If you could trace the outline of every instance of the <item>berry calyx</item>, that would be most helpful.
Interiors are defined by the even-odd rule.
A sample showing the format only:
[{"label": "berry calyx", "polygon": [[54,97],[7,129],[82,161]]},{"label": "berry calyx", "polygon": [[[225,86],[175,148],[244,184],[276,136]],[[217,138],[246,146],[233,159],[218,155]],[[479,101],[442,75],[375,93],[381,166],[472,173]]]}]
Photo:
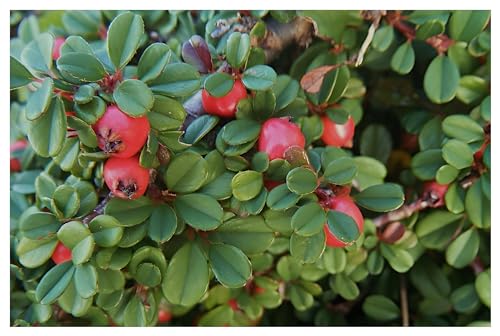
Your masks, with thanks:
[{"label": "berry calyx", "polygon": [[112,157],[107,160],[104,166],[103,174],[105,183],[113,194],[117,197],[124,199],[135,199],[141,197],[145,192],[149,183],[149,170],[139,165],[139,156],[135,156],[130,158],[120,158]]},{"label": "berry calyx", "polygon": [[299,127],[287,118],[270,118],[262,126],[258,141],[258,151],[266,152],[271,160],[279,158],[284,158],[286,150],[293,146],[297,146],[304,149],[305,143],[305,138]]},{"label": "berry calyx", "polygon": [[170,321],[172,319],[172,315],[171,312],[163,309],[160,309],[158,312],[158,322],[162,323],[166,323]]},{"label": "berry calyx", "polygon": [[[327,204],[329,209],[341,212],[353,218],[357,226],[360,233],[363,233],[364,220],[363,216],[361,212],[350,196],[334,196]],[[344,247],[350,245],[342,241],[337,238],[329,229],[327,224],[324,225],[324,230],[326,237],[326,245],[332,247]]]},{"label": "berry calyx", "polygon": [[321,137],[322,141],[327,145],[339,147],[352,148],[353,143],[353,139],[355,127],[354,120],[350,116],[345,124],[337,124],[331,120],[328,116],[322,116],[321,118],[323,125],[323,133]]},{"label": "berry calyx", "polygon": [[241,80],[235,80],[233,87],[225,96],[221,97],[215,97],[210,95],[207,90],[203,89],[202,92],[202,104],[204,109],[208,114],[215,115],[225,118],[234,118],[239,101],[247,97],[247,93],[246,89]]},{"label": "berry calyx", "polygon": [[58,242],[54,251],[52,254],[51,258],[54,262],[56,264],[60,264],[67,261],[72,259],[72,251],[60,242]]},{"label": "berry calyx", "polygon": [[[12,154],[16,154],[16,152],[20,152],[26,148],[28,143],[25,139],[21,139],[23,140],[18,140],[10,145],[10,153]],[[11,155],[10,162],[10,172],[17,172],[21,171],[22,167],[21,168],[21,163],[18,157],[12,156]]]},{"label": "berry calyx", "polygon": [[424,182],[423,193],[423,199],[429,201],[430,205],[429,206],[433,208],[442,207],[445,203],[445,195],[450,185],[444,184],[440,184],[435,181]]},{"label": "berry calyx", "polygon": [[133,118],[124,113],[115,105],[110,105],[107,109],[102,117],[92,126],[98,138],[98,146],[105,152],[109,154],[113,157],[124,158],[129,158],[139,152],[146,142],[150,129],[150,125],[146,116]]},{"label": "berry calyx", "polygon": [[63,37],[56,37],[54,41],[53,51],[52,52],[52,56],[53,60],[58,60],[60,57],[61,47],[64,43],[65,42],[65,38]]}]

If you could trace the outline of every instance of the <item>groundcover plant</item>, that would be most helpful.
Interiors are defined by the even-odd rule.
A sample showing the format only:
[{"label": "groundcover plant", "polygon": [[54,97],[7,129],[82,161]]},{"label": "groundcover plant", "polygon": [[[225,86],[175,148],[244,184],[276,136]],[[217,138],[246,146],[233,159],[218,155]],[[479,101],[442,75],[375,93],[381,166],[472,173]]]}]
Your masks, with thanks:
[{"label": "groundcover plant", "polygon": [[490,11],[279,11],[157,11],[11,11],[10,16],[10,247],[10,322],[12,326],[62,325],[181,326],[247,326],[252,325],[359,326],[490,325],[490,155]]}]

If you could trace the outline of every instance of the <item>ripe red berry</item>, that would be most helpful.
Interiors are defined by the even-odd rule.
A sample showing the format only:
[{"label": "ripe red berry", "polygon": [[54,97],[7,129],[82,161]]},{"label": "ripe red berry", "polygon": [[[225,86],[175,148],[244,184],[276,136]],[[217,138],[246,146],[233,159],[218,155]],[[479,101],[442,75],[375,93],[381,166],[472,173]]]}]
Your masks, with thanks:
[{"label": "ripe red berry", "polygon": [[265,122],[262,126],[258,141],[258,150],[267,153],[270,160],[278,158],[284,158],[284,155],[287,149],[293,146],[304,148],[305,144],[305,138],[300,129],[297,125],[291,122],[286,118],[271,118]]},{"label": "ripe red berry", "polygon": [[202,104],[204,109],[206,113],[219,116],[225,118],[234,118],[236,112],[237,106],[239,101],[247,97],[247,93],[246,89],[241,80],[235,80],[233,87],[225,96],[221,97],[215,97],[210,95],[207,90],[203,89],[202,92]]},{"label": "ripe red berry", "polygon": [[60,56],[61,47],[64,43],[65,42],[65,38],[63,37],[56,37],[54,41],[53,51],[52,52],[52,56],[53,60],[58,60]]},{"label": "ripe red berry", "polygon": [[[361,234],[363,231],[364,219],[361,212],[352,199],[348,196],[334,196],[328,203],[328,207],[333,210],[343,213],[352,217],[356,223],[359,231]],[[332,247],[344,247],[350,245],[340,240],[329,230],[328,225],[324,224],[324,231],[326,235],[326,245]]]},{"label": "ripe red berry", "polygon": [[162,323],[166,323],[170,321],[172,319],[172,315],[171,312],[164,309],[160,309],[158,312],[158,322]]},{"label": "ripe red berry", "polygon": [[228,303],[228,304],[231,308],[233,311],[237,311],[239,310],[239,306],[236,299],[232,298],[233,299],[229,299],[227,303]]},{"label": "ripe red berry", "polygon": [[[28,142],[24,139],[20,139],[22,140],[18,140],[10,145],[10,153],[12,154],[16,152],[24,150],[27,146]],[[20,160],[16,157],[11,157],[10,160],[10,171],[13,172],[18,172],[22,169]]]},{"label": "ripe red berry", "polygon": [[340,147],[351,148],[353,144],[352,140],[354,135],[355,125],[352,117],[349,117],[346,123],[342,124],[337,124],[328,117],[326,116],[321,117],[323,125],[323,133],[321,137],[322,141],[326,144],[332,146]]},{"label": "ripe red berry", "polygon": [[133,118],[124,113],[115,105],[110,105],[107,109],[104,114],[93,126],[99,141],[99,147],[105,152],[111,154],[112,157],[125,158],[131,157],[141,150],[147,139],[150,128],[149,120],[145,116],[137,118]]},{"label": "ripe red berry", "polygon": [[72,251],[60,242],[58,242],[54,251],[51,257],[51,259],[55,262],[53,263],[59,264],[67,261],[72,259]]},{"label": "ripe red berry", "polygon": [[445,195],[450,185],[445,184],[445,185],[440,184],[435,181],[424,182],[423,193],[423,198],[428,200],[431,202],[430,206],[434,208],[440,207],[445,204]]},{"label": "ripe red berry", "polygon": [[149,170],[139,165],[139,156],[135,156],[130,158],[109,158],[105,163],[103,172],[105,183],[113,194],[119,198],[128,199],[134,199],[138,198],[144,194],[148,186],[149,180]]},{"label": "ripe red berry", "polygon": [[264,183],[265,188],[269,191],[270,191],[276,187],[284,183],[284,182],[275,181],[271,180],[264,180],[263,185]]}]

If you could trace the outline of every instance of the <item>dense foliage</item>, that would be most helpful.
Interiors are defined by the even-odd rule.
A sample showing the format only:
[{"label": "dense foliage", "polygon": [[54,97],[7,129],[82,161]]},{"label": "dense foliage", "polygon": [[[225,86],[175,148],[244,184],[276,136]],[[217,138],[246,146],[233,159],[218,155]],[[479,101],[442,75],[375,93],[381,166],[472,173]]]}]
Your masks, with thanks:
[{"label": "dense foliage", "polygon": [[10,325],[113,325],[136,326],[167,325],[233,326],[260,325],[490,325],[490,11],[270,11],[11,11],[10,72],[11,139],[10,228],[11,256],[10,279]]}]

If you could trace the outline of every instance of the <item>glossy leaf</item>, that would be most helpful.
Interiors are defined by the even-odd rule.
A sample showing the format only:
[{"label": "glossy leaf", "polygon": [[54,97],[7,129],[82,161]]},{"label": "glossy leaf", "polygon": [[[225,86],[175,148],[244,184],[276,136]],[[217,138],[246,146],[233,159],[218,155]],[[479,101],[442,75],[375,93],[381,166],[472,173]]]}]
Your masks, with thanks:
[{"label": "glossy leaf", "polygon": [[354,197],[356,203],[372,211],[385,212],[399,208],[403,203],[405,198],[402,189],[399,185],[391,183],[386,183],[384,184],[371,186],[365,189]]},{"label": "glossy leaf", "polygon": [[120,110],[132,117],[139,117],[144,115],[153,107],[154,99],[152,92],[146,84],[139,80],[130,79],[122,82],[115,89],[113,93],[113,97]]},{"label": "glossy leaf", "polygon": [[[164,176],[168,189],[175,192],[189,193],[195,191],[201,187],[208,177],[207,163],[200,155],[193,152],[185,152],[173,158]],[[185,168],[189,166],[189,170]]]},{"label": "glossy leaf", "polygon": [[311,202],[299,208],[294,214],[291,220],[291,225],[295,233],[299,235],[307,237],[316,234],[322,230],[326,222],[326,214],[322,207],[316,202]]},{"label": "glossy leaf", "polygon": [[117,16],[110,24],[108,31],[106,48],[111,61],[117,70],[123,68],[133,57],[139,45],[144,29],[144,23],[141,16],[130,12],[126,12]]},{"label": "glossy leaf", "polygon": [[50,304],[56,301],[58,297],[62,294],[69,284],[73,276],[75,269],[71,262],[66,262],[55,266],[44,275],[37,286],[35,295],[38,302],[42,304]]},{"label": "glossy leaf", "polygon": [[229,64],[234,68],[239,68],[243,66],[247,60],[250,53],[250,38],[248,34],[244,33],[236,32],[232,32],[227,41],[226,48],[226,58]]},{"label": "glossy leaf", "polygon": [[208,259],[209,261],[215,276],[220,283],[229,288],[238,288],[245,285],[251,274],[251,266],[250,262],[244,253],[239,249],[233,246],[225,244],[214,244],[210,246],[208,253]]},{"label": "glossy leaf", "polygon": [[242,79],[243,83],[247,89],[258,91],[262,91],[271,88],[274,84],[276,80],[277,76],[274,70],[270,67],[266,65],[257,65],[250,68],[246,69],[243,75]]},{"label": "glossy leaf", "polygon": [[429,99],[436,104],[442,104],[451,101],[455,96],[458,88],[460,76],[459,71],[456,65],[449,57],[441,55],[436,57],[430,64],[426,71],[424,78],[424,89]]},{"label": "glossy leaf", "polygon": [[79,80],[86,82],[95,82],[101,80],[106,75],[106,71],[102,63],[94,56],[86,53],[78,52],[70,52],[60,57],[57,61],[57,68],[61,71]]},{"label": "glossy leaf", "polygon": [[212,230],[221,225],[223,216],[223,210],[219,203],[213,198],[207,195],[197,193],[193,193],[176,197],[174,204],[177,213],[186,223],[195,228],[200,230],[207,231]]}]

